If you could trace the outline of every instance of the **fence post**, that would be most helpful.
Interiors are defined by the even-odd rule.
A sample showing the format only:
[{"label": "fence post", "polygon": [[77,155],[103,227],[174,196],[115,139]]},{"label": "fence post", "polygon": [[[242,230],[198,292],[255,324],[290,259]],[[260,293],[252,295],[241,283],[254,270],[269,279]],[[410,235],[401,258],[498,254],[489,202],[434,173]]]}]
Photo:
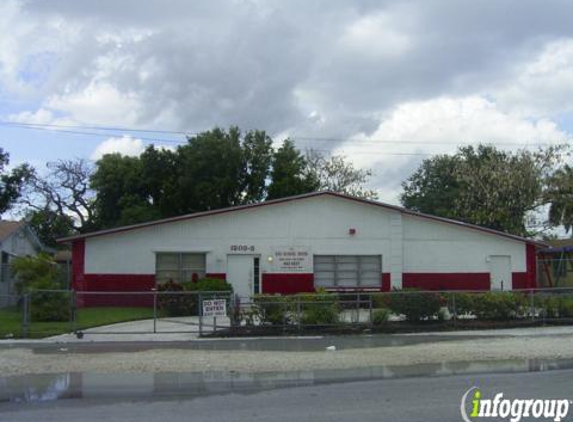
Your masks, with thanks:
[{"label": "fence post", "polygon": [[76,333],[77,327],[77,299],[76,292],[75,290],[71,290],[70,303],[71,301],[71,331],[72,333]]},{"label": "fence post", "polygon": [[23,338],[27,338],[28,337],[29,329],[29,295],[27,292],[23,297],[23,319],[22,334]]},{"label": "fence post", "polygon": [[153,333],[155,334],[157,331],[157,289],[155,288],[152,289],[153,293]]},{"label": "fence post", "polygon": [[203,320],[202,309],[203,311],[202,302],[202,295],[200,291],[198,294],[198,303],[199,323],[199,336],[201,337],[203,333]]},{"label": "fence post", "polygon": [[301,310],[301,306],[300,299],[298,296],[296,299],[297,321],[297,325],[299,330],[301,329],[302,317]]},{"label": "fence post", "polygon": [[530,299],[531,317],[533,319],[535,319],[535,308],[534,295],[534,291],[532,288],[530,291]]},{"label": "fence post", "polygon": [[373,306],[372,293],[370,293],[369,296],[369,321],[371,329],[373,325],[372,316],[373,318]]},{"label": "fence post", "polygon": [[457,328],[458,315],[457,314],[456,296],[456,292],[452,292],[452,305],[453,317],[454,327]]}]

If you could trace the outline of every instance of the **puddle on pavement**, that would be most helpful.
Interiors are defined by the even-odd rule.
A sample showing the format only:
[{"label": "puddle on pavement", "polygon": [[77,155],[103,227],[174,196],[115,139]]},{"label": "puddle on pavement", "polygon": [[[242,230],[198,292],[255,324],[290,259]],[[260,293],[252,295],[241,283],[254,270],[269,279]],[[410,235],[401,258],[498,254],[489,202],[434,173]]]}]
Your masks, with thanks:
[{"label": "puddle on pavement", "polygon": [[457,362],[433,364],[422,364],[406,366],[381,366],[366,368],[279,372],[243,373],[239,372],[215,371],[176,373],[123,373],[119,374],[85,373],[44,374],[7,377],[0,377],[0,402],[25,403],[77,398],[88,399],[133,400],[149,398],[160,399],[189,398],[200,396],[234,393],[246,394],[272,389],[316,385],[341,382],[402,378],[408,377],[462,375],[492,373],[534,372],[564,369],[573,369],[573,360],[501,360],[488,362]]},{"label": "puddle on pavement", "polygon": [[[470,335],[384,335],[374,334],[376,335],[346,336],[303,337],[256,338],[205,339],[181,342],[102,342],[86,339],[85,343],[37,343],[24,346],[30,348],[37,354],[46,353],[99,353],[122,352],[134,352],[158,349],[216,350],[223,351],[239,350],[254,351],[285,351],[289,352],[306,351],[323,351],[327,347],[334,345],[337,350],[382,347],[390,347],[412,345],[430,342],[451,341],[458,341],[476,338]],[[21,347],[17,344],[6,346],[0,346],[0,348]],[[488,336],[488,338],[496,338],[500,336]]]}]

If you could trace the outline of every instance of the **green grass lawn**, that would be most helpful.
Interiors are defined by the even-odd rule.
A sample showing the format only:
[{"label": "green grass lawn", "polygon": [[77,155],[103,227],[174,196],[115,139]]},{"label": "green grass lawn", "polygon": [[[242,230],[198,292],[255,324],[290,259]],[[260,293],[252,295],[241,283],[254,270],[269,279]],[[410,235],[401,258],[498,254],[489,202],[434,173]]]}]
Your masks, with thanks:
[{"label": "green grass lawn", "polygon": [[[78,330],[121,322],[152,318],[153,314],[153,308],[121,307],[95,307],[91,308],[82,308],[78,309],[76,326]],[[0,339],[9,337],[22,338],[22,322],[23,320],[21,311],[15,308],[4,308],[0,310]],[[72,331],[72,324],[69,322],[36,322],[32,321],[30,324],[28,337],[33,338],[39,338],[66,333]]]}]

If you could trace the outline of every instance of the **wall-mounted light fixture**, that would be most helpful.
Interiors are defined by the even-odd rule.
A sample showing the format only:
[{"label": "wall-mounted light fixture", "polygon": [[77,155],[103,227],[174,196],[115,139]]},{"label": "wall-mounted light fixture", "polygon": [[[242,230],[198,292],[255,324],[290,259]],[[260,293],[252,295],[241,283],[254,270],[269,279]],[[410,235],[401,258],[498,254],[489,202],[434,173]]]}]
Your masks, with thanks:
[{"label": "wall-mounted light fixture", "polygon": [[273,256],[269,255],[267,258],[267,261],[270,263],[272,263],[274,259]]}]

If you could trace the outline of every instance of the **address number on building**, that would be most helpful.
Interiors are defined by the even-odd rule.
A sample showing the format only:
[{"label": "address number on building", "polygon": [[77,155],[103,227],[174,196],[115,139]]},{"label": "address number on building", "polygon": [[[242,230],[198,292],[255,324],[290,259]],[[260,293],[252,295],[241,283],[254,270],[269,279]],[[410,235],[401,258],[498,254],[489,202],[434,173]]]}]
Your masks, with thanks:
[{"label": "address number on building", "polygon": [[212,300],[204,300],[202,303],[202,307],[203,311],[202,315],[205,317],[213,317],[226,316],[226,299],[216,299]]},{"label": "address number on building", "polygon": [[245,244],[241,245],[232,245],[230,246],[230,250],[233,252],[254,252],[255,250],[255,246],[253,245],[248,245]]}]

